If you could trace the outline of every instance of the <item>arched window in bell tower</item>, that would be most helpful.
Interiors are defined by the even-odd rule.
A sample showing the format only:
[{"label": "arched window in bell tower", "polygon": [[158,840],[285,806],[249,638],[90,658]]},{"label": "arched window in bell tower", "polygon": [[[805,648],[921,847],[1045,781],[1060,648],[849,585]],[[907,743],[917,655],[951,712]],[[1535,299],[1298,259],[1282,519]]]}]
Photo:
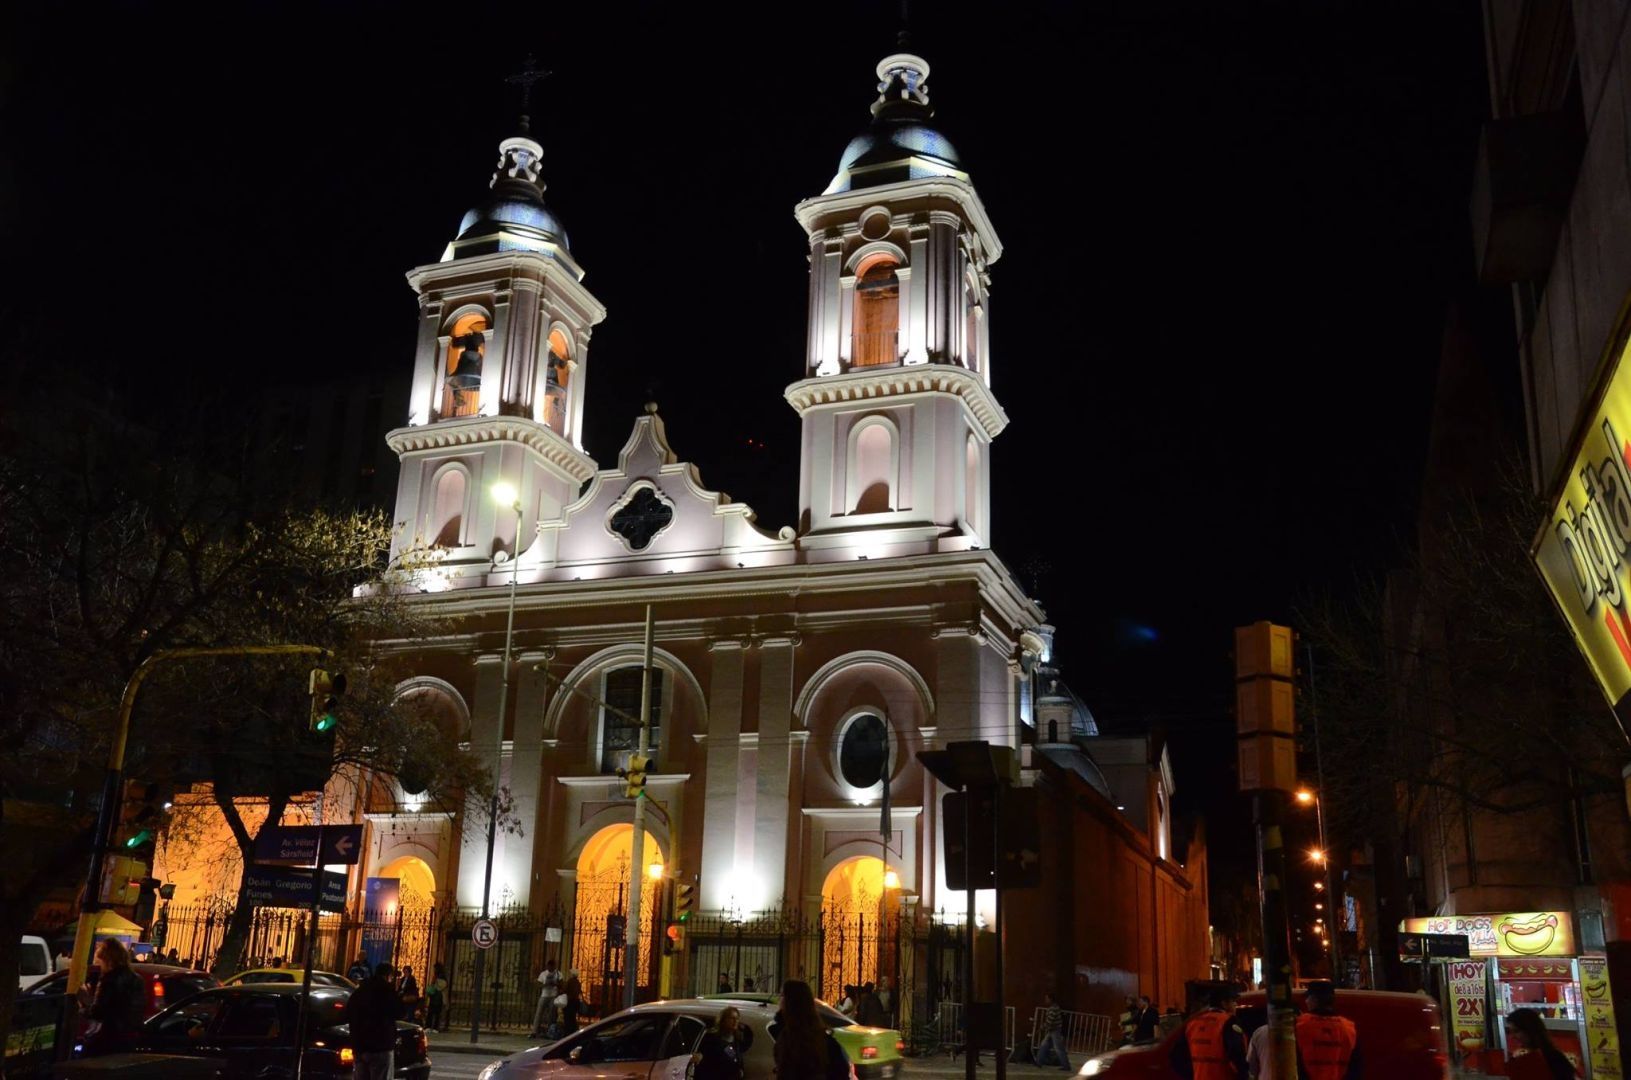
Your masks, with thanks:
[{"label": "arched window in bell tower", "polygon": [[458,318],[453,325],[445,362],[444,386],[439,417],[446,418],[477,415],[480,407],[480,389],[488,323],[487,315],[480,312],[472,312]]},{"label": "arched window in bell tower", "polygon": [[557,433],[564,434],[567,416],[567,387],[569,376],[570,347],[561,329],[552,329],[548,335],[547,378],[544,399],[543,422]]},{"label": "arched window in bell tower", "polygon": [[445,468],[435,480],[435,495],[430,523],[434,532],[433,546],[452,549],[463,545],[463,519],[465,515],[467,494],[467,477],[463,468],[454,465]]},{"label": "arched window in bell tower", "polygon": [[857,268],[854,305],[852,356],[852,367],[874,366],[897,363],[899,358],[898,338],[900,307],[900,283],[897,273],[898,263],[892,255],[880,253],[869,257]]}]

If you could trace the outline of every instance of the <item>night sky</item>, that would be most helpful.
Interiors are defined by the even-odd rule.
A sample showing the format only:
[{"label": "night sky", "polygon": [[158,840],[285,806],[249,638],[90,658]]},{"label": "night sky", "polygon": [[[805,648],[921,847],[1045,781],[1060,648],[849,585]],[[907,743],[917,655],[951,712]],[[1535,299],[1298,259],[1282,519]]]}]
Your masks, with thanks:
[{"label": "night sky", "polygon": [[[1237,810],[1227,772],[1230,627],[1289,613],[1301,596],[1344,588],[1395,558],[1413,515],[1446,306],[1471,287],[1466,195],[1485,91],[1477,4],[1436,0],[1201,3],[1102,2],[915,5],[913,47],[931,62],[930,95],[1004,242],[991,301],[994,390],[1013,421],[994,446],[994,547],[1037,593],[1056,625],[1063,673],[1106,723],[1151,719],[1173,732],[1181,806],[1207,810],[1220,849]],[[436,259],[485,184],[518,107],[503,79],[531,49],[552,72],[533,109],[550,201],[609,316],[595,333],[586,429],[589,452],[609,465],[646,397],[657,399],[678,454],[699,464],[705,483],[752,504],[768,529],[795,522],[798,423],[781,390],[800,375],[805,329],[806,245],[791,208],[827,185],[847,140],[867,124],[877,59],[894,48],[895,4],[851,1],[796,5],[168,4],[14,5],[0,87],[0,205],[10,313],[49,344],[33,362],[74,369],[110,386],[226,377],[242,390],[365,369],[410,377],[416,306],[403,272]]]}]

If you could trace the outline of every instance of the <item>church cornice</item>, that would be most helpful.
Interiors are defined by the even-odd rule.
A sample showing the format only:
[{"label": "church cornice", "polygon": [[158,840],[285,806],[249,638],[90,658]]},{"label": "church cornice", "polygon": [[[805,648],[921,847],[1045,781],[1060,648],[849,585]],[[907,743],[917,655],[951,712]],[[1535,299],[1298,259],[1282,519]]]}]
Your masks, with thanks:
[{"label": "church cornice", "polygon": [[815,406],[928,393],[946,394],[960,398],[989,438],[995,438],[1008,424],[1009,418],[979,376],[961,367],[941,364],[914,365],[860,368],[841,374],[811,377],[793,384],[784,392],[785,400],[802,416]]},{"label": "church cornice", "polygon": [[454,448],[496,442],[514,442],[528,448],[579,484],[591,479],[597,472],[596,463],[562,436],[544,424],[520,417],[473,416],[442,420],[432,423],[395,429],[387,434],[386,440],[391,449],[400,456],[411,452]]},{"label": "church cornice", "polygon": [[1003,248],[985,208],[972,184],[967,180],[944,176],[917,179],[810,198],[798,203],[794,211],[796,218],[807,234],[813,235],[823,224],[822,220],[832,215],[857,215],[873,205],[886,205],[898,212],[904,203],[914,199],[948,198],[959,206],[973,231],[977,234],[986,254],[986,262],[994,263],[1000,258]]}]

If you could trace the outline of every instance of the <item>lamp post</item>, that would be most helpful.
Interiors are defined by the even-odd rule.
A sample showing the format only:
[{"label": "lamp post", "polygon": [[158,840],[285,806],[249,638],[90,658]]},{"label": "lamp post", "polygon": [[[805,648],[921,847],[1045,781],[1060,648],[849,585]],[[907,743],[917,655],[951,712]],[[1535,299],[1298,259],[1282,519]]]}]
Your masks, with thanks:
[{"label": "lamp post", "polygon": [[[496,837],[496,820],[499,804],[499,780],[502,762],[503,733],[509,687],[522,517],[522,506],[517,488],[505,480],[492,484],[490,493],[496,502],[513,510],[515,517],[514,549],[510,558],[511,574],[499,703],[495,723],[495,753],[493,775],[493,790],[490,802],[482,899],[482,919],[489,919]],[[474,976],[475,986],[470,1041],[475,1044],[479,1038],[484,987],[486,949],[477,949]]]}]

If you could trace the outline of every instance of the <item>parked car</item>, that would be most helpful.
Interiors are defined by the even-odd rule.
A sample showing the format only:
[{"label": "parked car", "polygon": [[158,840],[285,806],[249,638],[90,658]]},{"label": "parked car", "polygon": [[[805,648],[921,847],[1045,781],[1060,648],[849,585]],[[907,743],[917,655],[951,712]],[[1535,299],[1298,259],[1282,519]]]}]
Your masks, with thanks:
[{"label": "parked car", "polygon": [[656,1002],[624,1010],[551,1045],[526,1050],[487,1065],[478,1076],[478,1080],[582,1080],[629,1075],[647,1077],[651,1080],[686,1080],[692,1056],[703,1035],[726,1004],[736,1005],[740,1014],[740,1031],[745,1044],[743,1059],[748,1080],[771,1080],[774,1072],[773,1041],[768,1029],[776,1013],[775,1005],[732,998],[721,1000],[686,999]]},{"label": "parked car", "polygon": [[[1380,991],[1340,990],[1336,997],[1336,1011],[1354,1021],[1357,1028],[1362,1080],[1448,1080],[1450,1058],[1437,1002],[1423,995]],[[1179,1080],[1169,1063],[1175,1041],[1184,1036],[1181,1026],[1155,1041],[1121,1048],[1088,1059],[1078,1070],[1078,1076],[1109,1080]],[[1263,992],[1251,992],[1239,999],[1237,1014],[1248,1035],[1266,1021],[1266,1001]],[[1303,991],[1297,990],[1293,998],[1300,1009],[1303,1004]]]},{"label": "parked car", "polygon": [[[143,980],[147,1002],[145,1016],[152,1016],[168,1006],[183,1001],[197,993],[220,985],[219,981],[207,972],[167,964],[135,963],[131,967]],[[68,971],[59,971],[33,983],[26,992],[31,995],[60,994],[69,992]]]},{"label": "parked car", "polygon": [[[207,990],[148,1019],[137,1041],[137,1051],[216,1059],[222,1062],[222,1080],[271,1080],[295,1075],[295,1032],[302,987],[292,984],[242,984]],[[313,987],[309,1001],[303,1074],[308,1077],[351,1078],[355,1054],[344,1012],[352,991],[344,987]],[[430,1067],[425,1029],[417,1025],[399,1021],[394,1073],[397,1080],[429,1080]]]},{"label": "parked car", "polygon": [[[817,1010],[852,1063],[859,1080],[886,1080],[897,1075],[902,1065],[905,1045],[902,1033],[897,1030],[860,1025],[827,1002],[817,1000]],[[720,1007],[728,1003],[748,1003],[768,1005],[773,1014],[779,1003],[779,994],[747,992],[703,995],[700,1000],[720,1003]]]},{"label": "parked car", "polygon": [[23,935],[20,942],[19,965],[19,990],[26,990],[36,981],[50,974],[53,968],[50,947],[43,937]]},{"label": "parked car", "polygon": [[[258,984],[303,983],[303,968],[295,967],[261,968],[237,973],[225,980],[222,985],[231,986],[253,983]],[[337,973],[314,970],[312,974],[312,985],[336,987],[353,990],[358,986],[346,976]]]}]

